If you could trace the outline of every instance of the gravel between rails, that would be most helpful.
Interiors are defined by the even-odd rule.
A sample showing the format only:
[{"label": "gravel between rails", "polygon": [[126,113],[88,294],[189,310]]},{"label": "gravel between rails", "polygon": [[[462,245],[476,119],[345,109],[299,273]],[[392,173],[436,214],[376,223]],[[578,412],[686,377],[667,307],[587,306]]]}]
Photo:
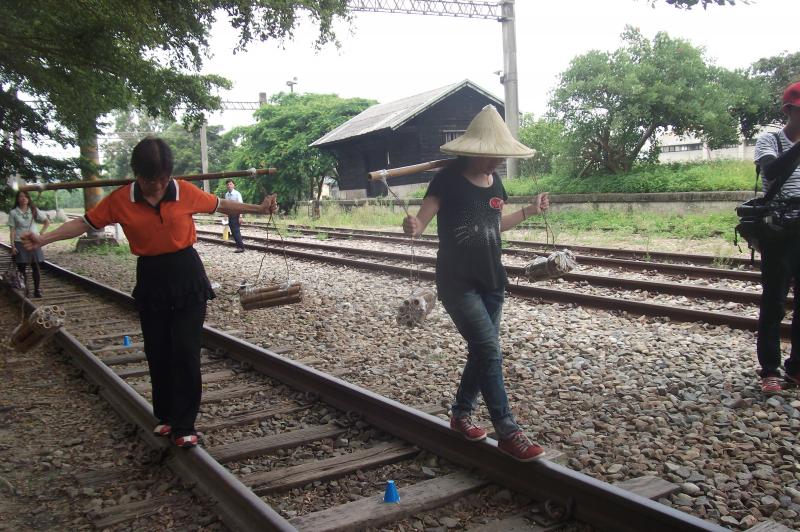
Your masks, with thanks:
[{"label": "gravel between rails", "polygon": [[[682,491],[661,502],[735,529],[745,529],[769,518],[793,528],[800,523],[800,441],[800,392],[795,390],[769,399],[758,391],[753,334],[729,328],[635,317],[566,305],[544,304],[508,299],[502,329],[507,387],[516,419],[544,445],[566,452],[571,468],[610,482],[650,473],[682,485]],[[265,345],[289,345],[291,358],[315,357],[322,360],[319,369],[356,368],[346,379],[408,404],[451,401],[464,359],[464,344],[439,304],[422,327],[408,330],[395,325],[395,308],[411,288],[409,279],[289,259],[291,277],[303,282],[305,293],[302,304],[248,312],[240,310],[236,288],[242,279],[253,280],[263,257],[265,276],[285,280],[286,272],[282,257],[249,251],[241,255],[214,245],[197,244],[212,282],[220,283],[207,320],[227,329],[237,329],[262,340]],[[116,255],[83,255],[72,252],[70,244],[60,243],[48,248],[47,258],[123,290],[132,289],[135,258]],[[489,424],[481,406],[476,420]]]}]

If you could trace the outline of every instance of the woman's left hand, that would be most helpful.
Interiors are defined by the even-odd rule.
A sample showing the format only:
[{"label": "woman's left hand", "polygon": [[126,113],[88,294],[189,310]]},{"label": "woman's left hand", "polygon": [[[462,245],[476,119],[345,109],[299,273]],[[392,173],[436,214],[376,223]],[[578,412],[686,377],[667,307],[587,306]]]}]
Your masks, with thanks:
[{"label": "woman's left hand", "polygon": [[537,207],[539,212],[543,212],[549,210],[549,193],[545,192],[537,195],[536,202]]},{"label": "woman's left hand", "polygon": [[277,198],[277,194],[273,194],[266,196],[260,205],[262,213],[267,214],[272,214],[276,213],[278,209]]}]

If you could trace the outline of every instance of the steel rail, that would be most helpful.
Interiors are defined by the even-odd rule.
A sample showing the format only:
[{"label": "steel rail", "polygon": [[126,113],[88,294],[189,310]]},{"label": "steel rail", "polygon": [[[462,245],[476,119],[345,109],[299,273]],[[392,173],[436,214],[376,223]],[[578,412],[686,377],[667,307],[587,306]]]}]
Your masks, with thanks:
[{"label": "steel rail", "polygon": [[[576,254],[575,259],[582,264],[637,270],[656,271],[663,273],[690,276],[702,278],[722,278],[760,283],[761,272],[736,270],[723,268],[714,268],[657,262]],[[333,237],[365,239],[397,243],[408,243],[409,238],[399,233],[387,233],[375,231],[356,230],[359,232],[343,231],[341,229],[320,227],[314,229],[289,225],[287,230],[310,234],[324,233]],[[512,255],[525,255],[546,256],[548,252],[523,249],[503,248],[503,254]],[[438,247],[438,239],[431,235],[423,235],[414,239],[415,244],[431,247]],[[510,245],[518,246],[524,244],[524,241],[509,241]],[[573,249],[572,246],[559,246],[558,249]],[[251,224],[258,226],[258,222],[247,222]]]},{"label": "steel rail", "polygon": [[[566,281],[579,283],[584,282],[596,286],[618,288],[626,290],[640,290],[650,292],[756,305],[760,304],[761,293],[723,289],[687,284],[603,276],[579,273],[567,273],[560,277]],[[309,242],[291,241],[285,241],[282,245],[312,249],[330,251],[397,260],[411,261],[412,255],[380,250],[372,250],[356,248],[349,248],[332,245]],[[504,266],[509,277],[524,277],[524,268],[516,266]],[[419,263],[430,264],[436,264],[436,258],[422,255],[415,255],[413,260]],[[264,237],[247,236],[250,241],[265,242],[278,242],[278,240]],[[213,231],[197,230],[197,235],[221,235]],[[787,307],[793,303],[793,296],[787,296]],[[402,243],[407,245],[410,241],[406,240]]]},{"label": "steel rail", "polygon": [[[573,304],[606,310],[627,312],[632,314],[656,317],[665,317],[684,322],[702,322],[714,325],[724,325],[736,329],[757,331],[758,319],[724,312],[696,310],[679,307],[586,294],[575,292],[510,283],[506,288],[510,294],[520,297],[564,304]],[[279,247],[250,244],[249,248],[279,254],[284,254],[296,258],[319,261],[372,271],[378,271],[405,276],[409,275],[409,267],[362,261],[355,259],[321,255]],[[198,234],[198,241],[206,242],[219,245],[234,246],[233,244]],[[781,325],[780,332],[782,338],[791,338],[791,324],[784,321]],[[420,270],[414,274],[422,279],[435,280],[434,271]]]},{"label": "steel rail", "polygon": [[[718,257],[700,254],[689,254],[653,251],[645,251],[629,249],[621,249],[591,246],[571,245],[557,245],[559,249],[567,249],[589,253],[595,253],[610,256],[629,258],[658,258],[664,260],[692,262],[699,264],[715,264],[722,260],[741,266],[758,266],[761,261],[738,257]],[[289,228],[322,231],[355,232],[359,234],[381,236],[404,236],[400,233],[388,231],[340,228],[340,227],[289,225]],[[553,244],[541,242],[522,240],[508,240],[509,244],[517,247],[530,248],[553,248]],[[423,235],[424,238],[436,241],[437,237],[430,235]],[[264,222],[248,222],[258,224]]]},{"label": "steel rail", "polygon": [[[232,357],[250,364],[265,374],[286,384],[315,394],[331,405],[346,411],[358,412],[370,423],[387,432],[464,466],[477,468],[491,480],[540,500],[554,500],[570,510],[573,517],[602,529],[625,531],[671,532],[675,530],[720,532],[726,529],[714,523],[708,522],[545,460],[527,463],[517,461],[498,450],[495,440],[489,439],[479,443],[469,442],[450,428],[444,421],[273,353],[268,350],[226,334],[210,327],[203,326],[204,344],[226,350]],[[120,301],[125,300],[130,307],[134,299],[119,291],[50,263],[44,265],[51,270]],[[264,523],[248,523],[249,516],[238,516],[241,526],[261,526],[264,530]],[[207,454],[200,447],[185,453],[189,457]]]}]

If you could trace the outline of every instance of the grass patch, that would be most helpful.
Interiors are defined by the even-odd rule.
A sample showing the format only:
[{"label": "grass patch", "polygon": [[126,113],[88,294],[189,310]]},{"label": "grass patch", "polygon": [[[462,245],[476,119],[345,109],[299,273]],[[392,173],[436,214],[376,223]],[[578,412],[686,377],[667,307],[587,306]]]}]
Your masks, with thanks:
[{"label": "grass patch", "polygon": [[88,247],[81,251],[81,253],[106,257],[119,257],[130,258],[134,257],[131,253],[129,245],[125,244],[115,245],[104,244],[100,245]]},{"label": "grass patch", "polygon": [[[372,201],[356,207],[344,207],[332,202],[322,202],[319,219],[313,219],[304,212],[299,211],[292,220],[287,222],[315,227],[326,226],[361,228],[370,228],[379,227],[399,230],[406,215],[403,207],[391,205],[387,202]],[[410,214],[416,214],[418,207],[413,205],[409,209]],[[435,232],[435,219],[429,224],[428,233],[432,228]]]},{"label": "grass patch", "polygon": [[[755,170],[753,162],[724,160],[699,163],[677,163],[639,166],[630,172],[616,175],[596,176],[577,178],[555,175],[546,175],[535,178],[529,176],[511,180],[505,180],[504,185],[509,196],[530,196],[545,191],[555,194],[687,192],[752,190],[755,182]],[[424,197],[425,187],[414,192],[410,197],[419,198]]]},{"label": "grass patch", "polygon": [[[723,238],[727,241],[733,241],[733,229],[738,221],[734,212],[699,214],[670,214],[614,211],[610,210],[598,210],[594,211],[571,211],[548,214],[547,221],[557,236],[559,229],[572,232],[591,231],[611,232],[624,235],[645,235],[686,239]],[[544,228],[544,221],[540,218],[532,221],[530,227]]]},{"label": "grass patch", "polygon": [[[738,221],[734,211],[702,214],[670,214],[647,212],[602,209],[604,210],[551,212],[547,216],[547,220],[557,239],[560,231],[579,233],[587,231],[594,231],[630,235],[692,239],[722,238],[731,243],[733,238],[733,228]],[[351,209],[340,208],[334,205],[329,205],[324,209],[320,219],[312,220],[304,216],[283,223],[300,223],[313,226],[331,226],[355,228],[379,228],[389,230],[399,230],[405,214],[401,207],[379,206],[364,206]],[[526,226],[538,229],[544,228],[544,220],[540,217],[530,219]],[[426,229],[425,234],[436,234],[436,218],[434,218]],[[316,237],[321,240],[328,238],[328,234],[322,234]],[[410,211],[416,214],[416,206]]]}]

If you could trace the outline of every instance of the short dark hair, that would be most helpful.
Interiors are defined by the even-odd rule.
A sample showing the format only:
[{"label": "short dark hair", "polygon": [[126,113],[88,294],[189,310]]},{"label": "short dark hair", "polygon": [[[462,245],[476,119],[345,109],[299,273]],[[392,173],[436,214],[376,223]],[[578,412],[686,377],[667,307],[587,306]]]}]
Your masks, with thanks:
[{"label": "short dark hair", "polygon": [[230,183],[235,185],[235,182],[233,181],[234,180],[229,178],[229,179],[226,180],[226,184]]},{"label": "short dark hair", "polygon": [[130,163],[134,176],[146,179],[156,179],[163,178],[172,174],[174,162],[173,161],[173,155],[168,145],[162,139],[153,137],[147,137],[139,142],[133,149]]}]

